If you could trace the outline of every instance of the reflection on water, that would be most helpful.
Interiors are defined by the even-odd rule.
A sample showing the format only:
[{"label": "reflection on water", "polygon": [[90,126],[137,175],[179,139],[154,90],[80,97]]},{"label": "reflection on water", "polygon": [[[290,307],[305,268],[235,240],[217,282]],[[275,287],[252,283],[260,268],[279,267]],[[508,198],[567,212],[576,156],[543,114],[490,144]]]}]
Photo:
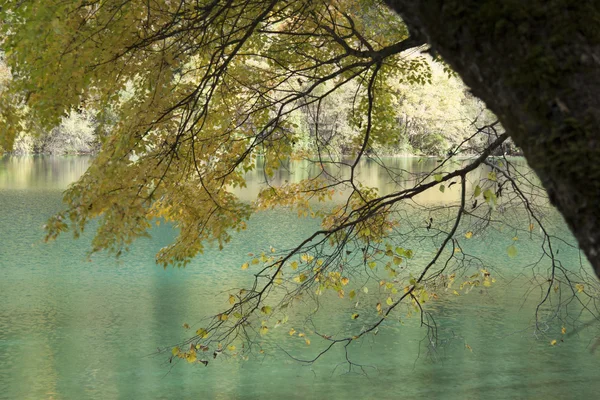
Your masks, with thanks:
[{"label": "reflection on water", "polygon": [[64,189],[85,172],[91,160],[90,156],[72,156],[68,157],[50,156],[23,156],[13,157],[0,155],[0,189],[25,189],[29,190],[50,189]]},{"label": "reflection on water", "polygon": [[[437,168],[436,173],[450,172],[459,167],[467,165],[471,160],[465,159],[452,162],[444,165],[436,158],[398,157],[388,157],[381,159],[370,159],[362,160],[355,169],[355,179],[365,186],[377,188],[380,194],[384,195],[392,193],[404,188],[409,188],[422,181],[432,170]],[[258,158],[255,169],[246,174],[247,187],[233,192],[244,201],[254,201],[261,189],[267,188],[266,181],[273,185],[280,185],[286,183],[296,183],[308,178],[318,176],[331,182],[347,179],[350,175],[351,161],[319,164],[307,160],[284,163],[280,168],[276,169],[272,177],[266,178],[263,159]],[[446,183],[446,191],[429,190],[415,197],[415,201],[423,205],[445,203],[459,200],[460,192],[458,179]],[[468,193],[472,193],[476,185],[480,184],[481,180],[486,178],[491,169],[485,165],[469,174],[466,187]],[[524,159],[511,159],[514,166],[520,170],[529,170]],[[344,184],[335,189],[347,194]],[[425,182],[432,181],[434,177],[430,176]]]},{"label": "reflection on water", "polygon": [[[85,169],[89,158],[2,158],[0,169],[0,399],[165,399],[210,398],[218,399],[309,398],[345,398],[534,399],[595,398],[600,388],[597,372],[600,365],[600,354],[588,352],[591,334],[586,331],[550,347],[548,338],[534,339],[529,328],[537,298],[523,296],[529,282],[512,283],[510,270],[518,270],[530,253],[535,254],[536,243],[520,242],[520,258],[511,259],[504,254],[505,237],[493,232],[478,242],[472,241],[470,251],[482,255],[492,253],[507,278],[493,288],[463,296],[446,296],[429,306],[436,318],[442,340],[434,349],[420,344],[425,334],[415,318],[388,322],[378,335],[367,338],[351,349],[353,360],[364,365],[368,376],[347,372],[342,349],[335,349],[314,366],[300,365],[267,342],[267,355],[256,354],[245,362],[224,357],[206,366],[169,365],[164,356],[152,356],[155,347],[175,343],[190,334],[181,327],[185,321],[197,329],[201,317],[220,309],[228,303],[222,287],[244,285],[251,277],[238,269],[248,252],[273,246],[281,249],[292,245],[315,229],[318,222],[298,219],[284,209],[259,213],[251,220],[247,231],[234,235],[232,242],[224,251],[209,250],[184,269],[165,269],[155,266],[153,254],[172,239],[174,233],[165,225],[153,230],[153,238],[138,241],[119,262],[102,254],[86,262],[90,236],[75,242],[66,236],[51,244],[41,244],[41,226],[49,215],[60,208],[61,191]],[[370,185],[379,186],[384,193],[398,186],[374,163],[360,166],[360,177]],[[299,355],[315,355],[320,343],[314,336],[310,347],[289,337],[286,327],[272,333],[287,350]],[[352,322],[341,309],[347,305],[333,301],[326,319],[329,331],[340,331]],[[389,166],[414,172],[428,169],[435,160],[389,159]],[[278,179],[298,180],[312,172],[300,165]],[[257,192],[261,176],[259,171],[249,177],[249,199]],[[576,260],[578,254],[565,247],[560,252]],[[428,200],[438,202],[453,194],[446,192]],[[291,310],[290,320],[300,309]]]}]

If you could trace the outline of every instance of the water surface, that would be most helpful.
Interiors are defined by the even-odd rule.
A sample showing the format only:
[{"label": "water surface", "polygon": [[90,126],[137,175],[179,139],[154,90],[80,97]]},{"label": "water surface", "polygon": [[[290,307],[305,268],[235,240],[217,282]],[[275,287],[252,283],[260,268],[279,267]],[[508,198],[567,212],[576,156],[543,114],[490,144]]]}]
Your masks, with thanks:
[{"label": "water surface", "polygon": [[[247,361],[224,357],[208,365],[168,364],[166,355],[153,355],[157,347],[176,343],[190,334],[181,326],[184,322],[196,327],[201,318],[226,306],[225,288],[246,282],[249,278],[239,268],[251,250],[290,247],[319,226],[314,220],[297,218],[294,213],[281,209],[259,213],[250,221],[248,230],[235,235],[231,244],[222,251],[209,250],[184,269],[164,269],[154,264],[154,254],[172,239],[173,231],[162,226],[153,231],[153,238],[137,241],[130,252],[119,260],[100,254],[87,261],[90,236],[75,241],[66,236],[51,244],[42,244],[42,226],[50,215],[61,208],[61,192],[87,168],[88,157],[6,157],[0,160],[0,399],[176,399],[199,398],[224,399],[339,399],[355,398],[532,399],[596,398],[600,388],[600,353],[590,353],[594,330],[584,330],[553,347],[548,344],[551,337],[534,337],[531,325],[539,295],[524,297],[531,283],[526,280],[511,280],[537,249],[535,243],[520,242],[520,257],[512,259],[505,255],[506,237],[495,232],[472,244],[472,251],[494,256],[503,277],[494,288],[429,303],[441,331],[439,347],[431,349],[422,342],[426,333],[415,318],[387,324],[376,336],[371,336],[351,347],[352,358],[366,368],[349,372],[340,349],[335,349],[312,366],[301,365],[273,347],[264,354],[256,354]],[[361,174],[384,191],[393,186],[376,164],[364,165]],[[280,344],[297,356],[311,356],[320,350],[316,339],[310,347],[286,337]],[[332,331],[340,330],[351,321],[334,303],[326,319]],[[428,168],[415,160],[403,159],[389,162],[405,169]],[[245,196],[252,197],[260,176],[259,172],[250,179],[251,191]],[[578,255],[565,247],[562,251],[578,266]],[[447,193],[428,200],[442,203]],[[560,323],[551,331],[560,339]],[[298,177],[304,173],[301,166],[294,166]]]}]

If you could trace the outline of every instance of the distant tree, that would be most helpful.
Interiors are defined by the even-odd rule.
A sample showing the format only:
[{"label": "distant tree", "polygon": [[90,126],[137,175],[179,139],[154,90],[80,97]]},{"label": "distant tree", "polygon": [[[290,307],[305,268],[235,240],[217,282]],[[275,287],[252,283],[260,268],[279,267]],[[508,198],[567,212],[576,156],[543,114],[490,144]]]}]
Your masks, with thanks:
[{"label": "distant tree", "polygon": [[[574,302],[596,319],[597,282],[588,276],[585,266],[565,267],[554,252],[557,239],[548,228],[549,205],[535,176],[504,158],[489,157],[501,151],[509,136],[496,121],[475,125],[471,134],[456,140],[435,168],[416,174],[387,168],[386,173],[398,190],[382,194],[356,177],[357,166],[363,158],[381,163],[376,149],[394,145],[399,141],[397,108],[404,89],[396,83],[426,84],[433,74],[419,51],[439,52],[497,114],[538,174],[596,268],[600,265],[597,256],[598,189],[595,102],[597,50],[596,8],[585,2],[569,4],[563,19],[563,2],[507,2],[388,1],[391,7],[404,15],[411,32],[398,16],[378,1],[267,1],[261,0],[199,1],[28,1],[5,6],[1,12],[4,47],[13,78],[1,97],[4,146],[10,148],[13,138],[32,121],[54,127],[68,109],[84,106],[101,111],[98,121],[111,121],[100,152],[86,173],[65,194],[66,209],[47,223],[48,240],[71,229],[77,238],[92,218],[99,218],[92,251],[109,250],[119,255],[138,237],[147,235],[154,218],[170,220],[180,231],[174,242],[157,253],[157,263],[184,265],[212,242],[222,248],[255,210],[285,206],[322,221],[322,227],[292,249],[259,252],[240,267],[254,272],[254,285],[229,293],[229,307],[211,318],[185,343],[170,350],[174,357],[203,362],[202,351],[249,353],[272,328],[287,323],[286,310],[301,300],[319,302],[319,297],[331,295],[354,301],[367,293],[370,282],[379,282],[379,295],[366,298],[366,315],[348,311],[348,320],[361,322],[336,335],[313,329],[322,347],[311,363],[335,345],[348,345],[375,331],[398,309],[417,311],[433,342],[437,331],[426,306],[451,289],[457,292],[491,286],[495,279],[493,262],[467,253],[461,245],[492,226],[540,239],[540,260],[531,267],[542,293],[539,301],[552,307],[552,321],[572,317],[567,308]],[[295,157],[316,165],[319,173],[300,182],[266,186],[254,204],[241,202],[232,191],[245,185],[244,174],[260,165],[267,184],[281,164]],[[331,96],[350,87],[355,92],[347,99],[344,132],[358,132],[344,138],[345,159],[334,136],[337,115],[320,113]],[[294,153],[300,129],[299,110],[310,116],[314,153]],[[442,207],[418,204],[418,196],[429,191],[447,192],[457,199]],[[324,203],[335,194],[345,198],[333,208]],[[510,257],[518,254],[515,243],[505,249]],[[249,345],[235,352],[235,342],[242,340]],[[477,155],[458,162],[463,154]]]}]

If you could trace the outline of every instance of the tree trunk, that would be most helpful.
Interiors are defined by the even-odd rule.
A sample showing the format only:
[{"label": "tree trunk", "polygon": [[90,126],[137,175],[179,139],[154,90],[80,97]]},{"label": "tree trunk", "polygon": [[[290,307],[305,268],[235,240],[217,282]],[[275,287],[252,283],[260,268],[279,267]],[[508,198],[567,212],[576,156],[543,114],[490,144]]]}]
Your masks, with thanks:
[{"label": "tree trunk", "polygon": [[594,268],[596,275],[600,277],[600,2],[596,0],[504,0],[386,0],[387,4],[401,15],[407,24],[412,36],[423,39],[453,67],[476,96],[480,97],[497,116],[516,144],[521,147],[529,164],[539,176],[552,202],[562,214]]}]

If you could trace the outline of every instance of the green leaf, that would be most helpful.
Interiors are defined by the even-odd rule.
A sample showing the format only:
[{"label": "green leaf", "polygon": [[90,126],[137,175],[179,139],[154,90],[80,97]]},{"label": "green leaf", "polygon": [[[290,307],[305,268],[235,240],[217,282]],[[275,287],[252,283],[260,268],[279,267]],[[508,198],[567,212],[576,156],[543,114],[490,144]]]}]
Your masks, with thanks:
[{"label": "green leaf", "polygon": [[435,173],[434,178],[437,182],[441,182],[443,178],[443,175],[441,174],[436,174]]},{"label": "green leaf", "polygon": [[488,189],[484,191],[483,195],[486,202],[487,203],[492,207],[496,207],[495,206],[497,203],[497,198],[495,194],[491,189]]},{"label": "green leaf", "polygon": [[272,308],[269,306],[264,306],[261,308],[261,312],[267,315],[271,314],[272,312]]},{"label": "green leaf", "polygon": [[478,184],[475,188],[473,195],[473,197],[477,197],[481,194],[482,190],[480,186]]},{"label": "green leaf", "polygon": [[294,281],[298,283],[303,283],[305,280],[306,282],[307,276],[303,273],[293,278]]},{"label": "green leaf", "polygon": [[517,248],[513,245],[512,245],[507,248],[507,253],[509,257],[515,257],[517,254]]},{"label": "green leaf", "polygon": [[443,193],[445,192],[445,187],[444,185],[440,185],[439,187],[439,191]]}]

